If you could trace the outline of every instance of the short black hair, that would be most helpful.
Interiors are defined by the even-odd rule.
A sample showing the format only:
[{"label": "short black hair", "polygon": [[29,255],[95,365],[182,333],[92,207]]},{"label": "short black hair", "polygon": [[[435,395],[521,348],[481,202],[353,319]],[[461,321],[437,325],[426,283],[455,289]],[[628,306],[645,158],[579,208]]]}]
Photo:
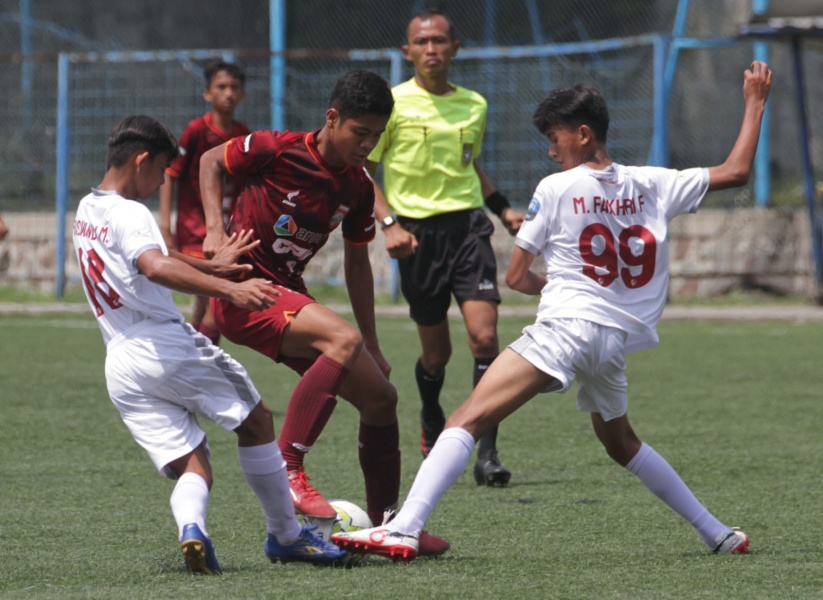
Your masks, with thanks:
[{"label": "short black hair", "polygon": [[205,66],[203,73],[207,89],[210,86],[213,79],[217,73],[224,71],[232,77],[240,81],[242,87],[245,85],[246,75],[244,70],[239,64],[223,61],[215,61]]},{"label": "short black hair", "polygon": [[390,117],[394,106],[394,102],[391,90],[385,80],[377,74],[366,70],[351,70],[339,77],[329,97],[328,108],[336,108],[342,120],[360,117],[369,114]]},{"label": "short black hair", "polygon": [[122,167],[134,153],[147,151],[152,158],[159,155],[164,155],[171,161],[178,153],[178,144],[176,138],[167,127],[154,118],[144,115],[135,115],[123,118],[114,126],[109,135],[107,158],[107,170],[112,167]]},{"label": "short black hair", "polygon": [[609,124],[609,115],[605,99],[598,88],[590,84],[578,84],[571,88],[559,88],[552,91],[547,98],[540,103],[533,116],[533,124],[545,136],[550,128],[559,126],[576,127],[584,124],[590,127],[596,139],[601,142],[606,143]]},{"label": "short black hair", "polygon": [[435,16],[439,16],[445,19],[448,25],[448,30],[449,36],[452,42],[456,40],[455,27],[451,18],[445,13],[435,8],[426,8],[415,15],[408,21],[404,39],[408,40],[408,32],[409,26],[413,20],[418,19],[422,21],[427,20]]}]

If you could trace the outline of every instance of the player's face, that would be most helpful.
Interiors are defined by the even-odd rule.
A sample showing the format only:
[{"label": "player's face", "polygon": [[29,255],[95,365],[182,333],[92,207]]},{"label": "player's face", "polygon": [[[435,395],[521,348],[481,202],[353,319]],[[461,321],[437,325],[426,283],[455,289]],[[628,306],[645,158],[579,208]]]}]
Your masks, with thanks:
[{"label": "player's face", "polygon": [[561,170],[566,171],[587,162],[589,154],[587,140],[590,140],[589,132],[587,127],[556,126],[548,129],[547,136],[550,143],[548,153],[549,157],[560,166]]},{"label": "player's face", "polygon": [[388,117],[370,114],[359,117],[342,120],[335,109],[329,109],[327,116],[327,124],[331,154],[325,158],[332,166],[363,166],[368,156],[377,144],[388,122]]},{"label": "player's face", "polygon": [[203,96],[206,101],[212,104],[214,110],[222,114],[231,115],[244,96],[244,89],[242,83],[237,79],[225,71],[218,71],[214,76]]},{"label": "player's face", "polygon": [[406,59],[413,63],[416,73],[426,77],[436,77],[440,75],[447,75],[449,65],[452,58],[456,55],[459,44],[451,39],[448,22],[442,15],[435,15],[424,20],[416,18],[410,22],[407,31],[407,44],[402,47]]},{"label": "player's face", "polygon": [[162,154],[151,158],[148,153],[144,153],[143,158],[138,157],[138,166],[135,177],[136,193],[135,199],[147,199],[154,195],[154,194],[164,182],[165,176],[165,170],[169,166],[170,162],[166,156]]}]

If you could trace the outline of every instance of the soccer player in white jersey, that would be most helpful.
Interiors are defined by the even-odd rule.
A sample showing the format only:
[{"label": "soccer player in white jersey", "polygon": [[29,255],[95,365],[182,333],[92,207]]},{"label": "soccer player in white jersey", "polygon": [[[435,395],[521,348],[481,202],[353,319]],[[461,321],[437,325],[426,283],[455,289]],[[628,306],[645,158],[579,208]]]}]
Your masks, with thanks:
[{"label": "soccer player in white jersey", "polygon": [[134,439],[144,448],[161,474],[176,481],[170,502],[187,568],[192,573],[219,574],[221,570],[205,525],[212,475],[206,436],[196,420],[199,413],[238,435],[238,461],[247,481],[263,507],[269,532],[263,549],[272,562],[297,560],[330,565],[345,559],[347,554],[301,526],[294,513],[285,464],[275,439],[272,417],[242,366],[189,325],[175,305],[170,289],[222,298],[248,309],[262,309],[275,303],[278,293],[264,279],[250,279],[237,283],[210,275],[230,275],[251,269],[250,265],[237,265],[236,260],[255,246],[249,231],[235,235],[208,261],[168,251],[151,211],[137,200],[150,198],[164,181],[164,171],[177,153],[177,141],[165,126],[149,116],[130,116],[118,122],[109,135],[106,173],[101,184],[80,201],[73,227],[73,238],[87,298],[96,316],[107,348],[105,369],[108,393]]},{"label": "soccer player in white jersey", "polygon": [[[583,85],[555,90],[538,106],[533,119],[538,130],[549,138],[549,155],[563,170],[540,181],[517,239],[505,280],[512,289],[541,297],[536,321],[496,359],[467,400],[450,417],[429,456],[422,465],[400,513],[385,526],[332,536],[332,540],[351,552],[377,554],[408,562],[417,556],[417,536],[439,499],[463,472],[477,439],[540,392],[564,392],[576,378],[579,386],[577,408],[590,413],[595,433],[611,458],[637,477],[647,488],[692,525],[712,552],[724,554],[748,553],[749,537],[723,524],[702,505],[665,459],[638,438],[628,421],[625,354],[657,344],[656,325],[664,306],[668,280],[668,222],[677,215],[696,211],[706,192],[745,185],[751,172],[772,75],[765,63],[755,62],[744,73],[745,110],[739,136],[727,159],[719,166],[680,171],[651,167],[626,167],[610,160],[606,143],[609,119],[605,101],[596,87]],[[542,254],[545,261],[546,277],[529,270],[536,256]]]}]

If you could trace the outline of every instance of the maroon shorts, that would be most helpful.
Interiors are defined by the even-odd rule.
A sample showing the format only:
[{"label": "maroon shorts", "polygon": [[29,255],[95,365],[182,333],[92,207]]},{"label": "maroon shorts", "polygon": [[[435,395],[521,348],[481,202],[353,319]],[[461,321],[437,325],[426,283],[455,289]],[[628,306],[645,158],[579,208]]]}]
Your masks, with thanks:
[{"label": "maroon shorts", "polygon": [[233,343],[246,346],[278,362],[282,362],[302,374],[314,361],[309,359],[286,357],[279,354],[284,333],[290,322],[291,316],[299,312],[304,306],[317,302],[312,297],[275,284],[275,286],[282,295],[278,297],[275,304],[262,311],[257,311],[240,308],[226,300],[212,298],[209,303],[219,332]]}]

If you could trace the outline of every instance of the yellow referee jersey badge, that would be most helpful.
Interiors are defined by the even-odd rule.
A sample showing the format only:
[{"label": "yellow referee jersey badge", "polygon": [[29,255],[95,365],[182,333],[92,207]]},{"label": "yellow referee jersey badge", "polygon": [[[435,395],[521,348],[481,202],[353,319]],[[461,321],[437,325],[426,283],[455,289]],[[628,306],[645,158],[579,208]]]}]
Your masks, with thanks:
[{"label": "yellow referee jersey badge", "polygon": [[473,149],[473,143],[464,143],[463,146],[462,156],[462,160],[464,165],[469,165],[471,161]]}]

